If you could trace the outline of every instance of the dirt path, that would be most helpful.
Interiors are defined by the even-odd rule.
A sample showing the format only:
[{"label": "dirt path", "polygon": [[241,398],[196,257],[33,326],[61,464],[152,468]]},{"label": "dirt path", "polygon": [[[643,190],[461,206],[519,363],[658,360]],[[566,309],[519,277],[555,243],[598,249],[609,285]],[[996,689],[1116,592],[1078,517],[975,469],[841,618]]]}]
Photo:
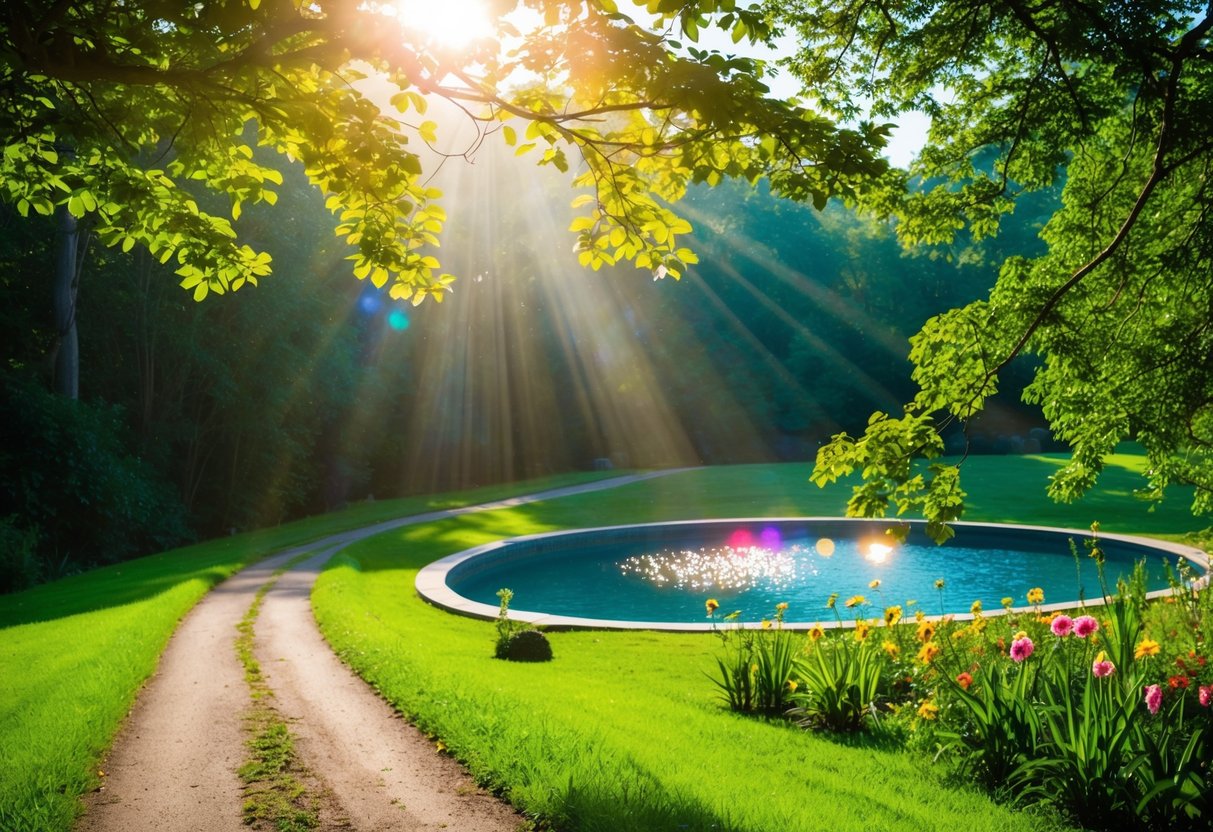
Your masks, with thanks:
[{"label": "dirt path", "polygon": [[77,827],[80,832],[118,832],[122,830],[199,830],[241,830],[242,784],[235,771],[245,758],[242,716],[251,702],[234,646],[235,627],[250,606],[257,591],[279,567],[299,552],[293,551],[274,556],[235,575],[212,590],[181,623],[123,727],[103,768],[106,773],[104,787],[86,798],[86,812]]},{"label": "dirt path", "polygon": [[450,829],[471,832],[504,832],[518,828],[522,818],[508,805],[479,790],[456,762],[437,753],[433,744],[400,717],[361,680],[336,659],[316,629],[309,602],[310,588],[330,556],[356,540],[403,526],[620,486],[676,471],[663,471],[574,486],[463,508],[432,512],[374,525],[281,553],[241,572],[216,587],[186,617],[176,631],[103,766],[107,774],[103,788],[87,797],[77,832],[237,832],[246,828],[241,819],[242,785],[235,771],[245,759],[243,717],[251,702],[235,650],[236,626],[274,572],[303,551],[319,553],[287,570],[266,596],[256,626],[255,651],[278,708],[297,738],[298,755],[322,787],[332,810],[355,832]]}]

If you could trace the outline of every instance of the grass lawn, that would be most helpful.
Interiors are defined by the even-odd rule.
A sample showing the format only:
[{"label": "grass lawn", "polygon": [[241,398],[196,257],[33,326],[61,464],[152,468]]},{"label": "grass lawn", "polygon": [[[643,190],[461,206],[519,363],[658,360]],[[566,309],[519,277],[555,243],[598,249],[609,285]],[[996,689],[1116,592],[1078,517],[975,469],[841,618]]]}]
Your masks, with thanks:
[{"label": "grass lawn", "polygon": [[[327,638],[351,665],[476,774],[533,816],[557,827],[584,830],[907,830],[977,828],[996,830],[1045,830],[1058,824],[1044,815],[1012,811],[967,788],[943,782],[929,760],[868,738],[833,738],[792,728],[785,723],[737,716],[722,708],[707,677],[718,642],[710,635],[585,632],[549,633],[557,659],[549,665],[518,665],[492,659],[493,625],[447,614],[419,601],[412,588],[418,568],[453,551],[501,537],[570,527],[701,517],[841,514],[848,489],[819,490],[807,484],[808,465],[724,467],[700,470],[594,494],[410,527],[361,542],[334,560],[317,585],[312,602]],[[1182,494],[1150,514],[1130,497],[1142,460],[1127,455],[1113,459],[1097,494],[1075,506],[1054,506],[1044,495],[1044,483],[1060,462],[1046,457],[973,458],[965,464],[971,519],[1026,522],[1084,528],[1097,518],[1106,530],[1176,538],[1206,525],[1188,515]]]},{"label": "grass lawn", "polygon": [[292,523],[273,529],[221,539],[92,571],[16,594],[0,597],[0,830],[7,832],[50,832],[69,829],[79,807],[78,797],[96,785],[98,760],[111,741],[143,681],[153,672],[159,655],[180,618],[216,583],[269,553],[351,529],[410,514],[477,503],[602,478],[603,474],[578,474],[454,494],[361,504],[345,511]]}]

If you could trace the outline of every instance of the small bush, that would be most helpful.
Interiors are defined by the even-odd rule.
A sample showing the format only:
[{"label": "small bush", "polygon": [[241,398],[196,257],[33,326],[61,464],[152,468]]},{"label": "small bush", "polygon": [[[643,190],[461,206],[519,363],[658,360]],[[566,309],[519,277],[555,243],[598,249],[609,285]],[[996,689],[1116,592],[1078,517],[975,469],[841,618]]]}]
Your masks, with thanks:
[{"label": "small bush", "polygon": [[550,661],[553,656],[549,642],[543,634],[528,626],[509,619],[509,605],[514,593],[507,588],[502,588],[496,594],[501,600],[499,612],[496,622],[497,638],[495,648],[495,658],[517,661]]},{"label": "small bush", "polygon": [[511,661],[532,662],[539,662],[550,661],[553,657],[551,646],[545,635],[537,630],[521,630],[513,634],[510,638],[505,649],[505,658]]}]

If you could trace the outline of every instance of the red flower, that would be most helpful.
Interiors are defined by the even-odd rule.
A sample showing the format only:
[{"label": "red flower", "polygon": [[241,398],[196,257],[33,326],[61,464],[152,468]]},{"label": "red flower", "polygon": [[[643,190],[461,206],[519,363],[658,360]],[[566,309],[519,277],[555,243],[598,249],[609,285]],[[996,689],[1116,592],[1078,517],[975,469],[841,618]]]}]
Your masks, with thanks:
[{"label": "red flower", "polygon": [[961,672],[956,678],[957,683],[965,690],[968,690],[972,684],[973,678],[969,672]]},{"label": "red flower", "polygon": [[1180,689],[1187,688],[1190,683],[1190,679],[1186,676],[1180,675],[1176,675],[1169,678],[1168,682],[1170,687],[1173,689]]}]

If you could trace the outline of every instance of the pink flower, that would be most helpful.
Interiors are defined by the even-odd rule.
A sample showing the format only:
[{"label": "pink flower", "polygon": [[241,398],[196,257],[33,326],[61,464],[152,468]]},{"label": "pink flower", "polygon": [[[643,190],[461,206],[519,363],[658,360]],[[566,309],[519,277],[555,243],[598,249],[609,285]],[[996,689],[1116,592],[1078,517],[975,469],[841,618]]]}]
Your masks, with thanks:
[{"label": "pink flower", "polygon": [[1031,639],[1025,636],[1025,637],[1017,639],[1012,643],[1010,650],[1010,657],[1017,662],[1021,662],[1027,659],[1032,653],[1034,649],[1034,644]]},{"label": "pink flower", "polygon": [[1147,707],[1151,714],[1157,714],[1161,706],[1163,696],[1161,687],[1157,684],[1147,686],[1144,690],[1144,700]]},{"label": "pink flower", "polygon": [[1099,625],[1095,617],[1084,615],[1073,620],[1073,633],[1080,638],[1085,638],[1099,629]]},{"label": "pink flower", "polygon": [[1199,701],[1201,706],[1208,707],[1213,703],[1213,686],[1201,686],[1199,689]]},{"label": "pink flower", "polygon": [[1112,675],[1115,671],[1115,667],[1112,661],[1106,660],[1096,660],[1092,666],[1092,672],[1095,677],[1102,678]]},{"label": "pink flower", "polygon": [[1064,637],[1070,634],[1074,627],[1074,620],[1067,616],[1062,614],[1055,617],[1051,623],[1051,629],[1054,635],[1060,637]]}]

